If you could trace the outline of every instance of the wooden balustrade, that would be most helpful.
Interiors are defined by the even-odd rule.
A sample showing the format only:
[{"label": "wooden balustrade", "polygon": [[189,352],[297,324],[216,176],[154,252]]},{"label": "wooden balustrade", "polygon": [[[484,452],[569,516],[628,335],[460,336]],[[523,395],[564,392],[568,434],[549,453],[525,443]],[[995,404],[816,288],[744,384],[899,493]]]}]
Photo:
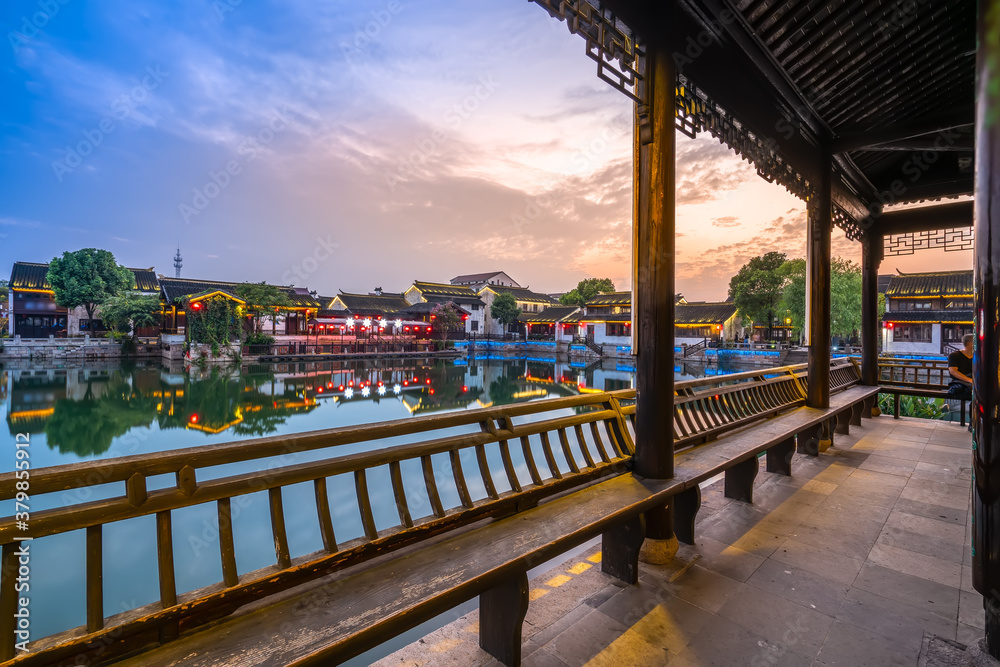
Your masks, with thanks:
[{"label": "wooden balustrade", "polygon": [[903,386],[930,389],[940,389],[948,386],[950,379],[947,360],[941,359],[916,359],[912,360],[895,358],[879,358],[880,384],[894,386]]},{"label": "wooden balustrade", "polygon": [[[14,516],[0,520],[3,572],[0,582],[0,609],[12,609],[16,594],[16,552],[26,536],[35,539],[81,530],[86,532],[84,626],[33,641],[31,652],[17,655],[17,664],[50,664],[101,648],[103,653],[120,652],[176,637],[179,631],[227,615],[244,604],[456,528],[530,508],[544,498],[629,470],[634,449],[635,390],[621,390],[533,402],[524,404],[169,451],[33,470],[30,489],[35,505],[41,496],[60,493],[62,505],[32,513],[29,531],[18,529]],[[806,368],[800,365],[676,383],[675,443],[683,447],[703,442],[750,423],[804,403]],[[105,525],[146,516],[155,517],[148,539],[156,542],[159,601],[106,618],[104,612]],[[178,591],[174,544],[185,537],[175,535],[173,513],[189,507],[214,505],[222,581],[196,590]],[[239,571],[234,530],[234,499],[266,492],[275,564],[250,572]],[[307,554],[293,554],[289,545],[283,490],[296,484],[310,484],[322,550]],[[360,536],[340,536],[331,513],[328,479],[350,479],[362,529]],[[839,358],[831,366],[831,392],[857,382],[861,374],[853,361]],[[15,658],[15,621],[13,613],[0,617],[0,659]],[[373,509],[373,490],[392,493],[396,517],[389,523]],[[17,494],[15,473],[0,474],[0,499],[11,501]],[[222,475],[216,466],[259,461],[260,470]],[[380,447],[338,455],[338,449],[369,442]],[[81,501],[65,504],[76,492]]]}]

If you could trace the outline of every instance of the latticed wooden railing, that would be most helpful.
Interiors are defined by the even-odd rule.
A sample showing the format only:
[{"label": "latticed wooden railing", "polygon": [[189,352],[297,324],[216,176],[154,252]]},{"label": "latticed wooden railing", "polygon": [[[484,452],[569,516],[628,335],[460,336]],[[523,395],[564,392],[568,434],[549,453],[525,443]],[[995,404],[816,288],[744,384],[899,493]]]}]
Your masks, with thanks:
[{"label": "latticed wooden railing", "polygon": [[[686,381],[676,384],[675,390],[677,394],[674,404],[674,442],[675,450],[705,442],[724,433],[785,410],[805,404],[807,364],[776,368],[762,369],[735,374]],[[859,382],[860,370],[853,360],[843,358],[832,361],[830,372],[830,388],[833,393]],[[611,393],[622,405],[623,414],[634,419],[635,389],[629,389]]]},{"label": "latticed wooden railing", "polygon": [[880,384],[894,386],[904,386],[917,388],[936,389],[946,388],[950,380],[947,360],[941,359],[905,359],[885,357],[879,359]]},{"label": "latticed wooden railing", "polygon": [[[53,507],[33,513],[27,531],[11,516],[0,521],[3,575],[0,584],[0,657],[26,665],[68,663],[83,655],[94,661],[177,637],[181,631],[221,617],[250,602],[456,528],[529,509],[545,497],[628,471],[633,450],[634,389],[441,415],[89,462],[31,471],[30,492],[34,505]],[[794,366],[678,383],[675,440],[680,447],[705,440],[803,403],[805,366]],[[74,531],[85,532],[84,553],[60,555],[69,568],[81,560],[86,593],[81,603],[84,626],[32,641],[30,653],[18,653],[16,627],[18,552],[19,546]],[[105,526],[146,517],[146,523],[134,524],[131,539],[156,542],[157,601],[107,617],[105,609]],[[213,509],[218,543],[216,550],[222,581],[194,590],[179,590],[175,545],[189,539],[175,528],[176,513],[198,506]],[[266,502],[274,548],[274,563],[256,571],[239,570],[234,527],[236,515],[253,493]],[[290,546],[285,501],[299,496],[297,484],[311,489],[309,506],[296,506],[296,514],[315,512],[313,529],[323,541],[321,550],[295,554]],[[337,497],[336,508],[350,502],[360,517],[360,531],[343,535],[331,512],[331,488],[352,490]],[[858,382],[857,366],[840,359],[831,366],[831,389]],[[0,498],[12,505],[18,493],[16,473],[0,474]],[[221,466],[241,465],[239,474]],[[260,469],[245,471],[251,462]]]},{"label": "latticed wooden railing", "polygon": [[[264,587],[273,592],[469,522],[516,512],[546,496],[623,470],[634,449],[615,399],[600,393],[491,409],[218,445],[35,470],[30,479],[31,498],[97,486],[110,497],[33,513],[27,532],[10,517],[0,522],[4,577],[0,583],[0,645],[3,659],[14,657],[17,551],[25,535],[35,539],[85,529],[86,627],[33,642],[32,652],[19,657],[27,664],[47,664],[88,644],[155,641],[176,636],[180,628],[223,615],[256,598]],[[145,538],[157,541],[159,601],[106,619],[104,612],[104,525],[154,514],[155,526]],[[193,592],[176,590],[173,513],[185,507],[215,503],[222,582]],[[245,495],[262,492],[267,495],[276,565],[241,574],[237,567],[233,525],[234,503]],[[287,536],[283,489],[303,483],[312,485],[323,550],[293,558]],[[346,541],[337,534],[331,517],[328,478],[352,476],[364,535]],[[292,463],[243,474],[213,477],[215,466],[258,460],[272,464],[277,459]],[[386,522],[373,511],[372,496],[375,488],[392,490],[396,516]],[[347,445],[405,438],[412,442],[337,456]],[[18,493],[13,472],[0,476],[0,497],[10,501]],[[151,489],[149,479],[170,475],[174,482]],[[328,457],[308,461],[310,451]],[[457,506],[446,502],[445,495],[457,499]],[[43,659],[35,651],[49,650]],[[65,553],[68,563],[77,559]]]}]

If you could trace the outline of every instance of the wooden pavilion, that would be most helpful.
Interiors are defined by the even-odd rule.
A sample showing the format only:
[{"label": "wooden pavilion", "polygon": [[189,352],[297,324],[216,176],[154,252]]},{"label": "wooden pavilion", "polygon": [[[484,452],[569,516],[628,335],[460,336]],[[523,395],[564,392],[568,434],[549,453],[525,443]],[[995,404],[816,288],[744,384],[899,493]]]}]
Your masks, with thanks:
[{"label": "wooden pavilion", "polygon": [[[975,360],[974,587],[986,596],[986,634],[990,653],[1000,657],[1000,612],[989,602],[1000,587],[1000,380],[996,371],[1000,360],[1000,275],[993,263],[1000,250],[1000,211],[1000,2],[909,3],[800,0],[675,0],[655,3],[638,0],[533,0],[585,40],[587,55],[597,62],[597,75],[634,101],[634,274],[637,369],[635,472],[652,479],[674,476],[674,449],[662,426],[663,415],[675,414],[673,325],[675,321],[675,146],[677,131],[691,137],[706,131],[754,166],[761,177],[779,185],[807,202],[807,283],[808,405],[820,409],[830,406],[830,276],[831,232],[835,225],[863,246],[863,383],[878,385],[878,268],[883,258],[928,248],[973,249],[977,342]],[[672,536],[672,507],[646,514],[646,538]],[[933,202],[920,208],[900,205]]]}]

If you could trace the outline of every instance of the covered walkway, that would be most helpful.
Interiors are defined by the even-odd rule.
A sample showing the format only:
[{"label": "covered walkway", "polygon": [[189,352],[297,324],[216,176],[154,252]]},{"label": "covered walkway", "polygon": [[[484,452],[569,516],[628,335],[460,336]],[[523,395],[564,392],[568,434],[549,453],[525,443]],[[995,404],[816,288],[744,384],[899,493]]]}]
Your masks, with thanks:
[{"label": "covered walkway", "polygon": [[[982,597],[972,588],[970,540],[971,435],[957,424],[882,416],[836,439],[835,446],[819,457],[795,454],[792,477],[759,472],[753,505],[724,498],[721,479],[705,486],[694,546],[683,546],[671,566],[641,565],[640,585],[631,587],[600,571],[600,542],[531,581],[531,601],[523,630],[525,667],[596,665],[776,665],[853,666],[917,665],[921,649],[932,636],[972,645],[983,633]],[[498,665],[478,644],[478,610],[382,660],[377,666]]]}]

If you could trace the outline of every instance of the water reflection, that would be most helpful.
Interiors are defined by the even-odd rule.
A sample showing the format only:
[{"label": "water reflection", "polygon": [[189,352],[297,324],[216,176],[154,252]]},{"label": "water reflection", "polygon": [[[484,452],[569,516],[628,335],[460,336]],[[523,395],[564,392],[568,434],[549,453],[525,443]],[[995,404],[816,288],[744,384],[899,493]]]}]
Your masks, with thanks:
[{"label": "water reflection", "polygon": [[[47,465],[250,438],[396,419],[439,412],[503,405],[591,391],[615,390],[632,386],[635,367],[626,361],[608,360],[588,364],[539,359],[507,359],[487,358],[468,360],[369,360],[290,363],[189,371],[181,367],[162,367],[158,364],[91,364],[43,369],[9,366],[2,373],[0,388],[9,434],[30,433],[34,444],[43,439],[50,454],[34,463]],[[685,363],[674,368],[678,379],[735,372],[746,368],[730,365]],[[12,460],[0,463],[0,470],[11,470]]]}]

